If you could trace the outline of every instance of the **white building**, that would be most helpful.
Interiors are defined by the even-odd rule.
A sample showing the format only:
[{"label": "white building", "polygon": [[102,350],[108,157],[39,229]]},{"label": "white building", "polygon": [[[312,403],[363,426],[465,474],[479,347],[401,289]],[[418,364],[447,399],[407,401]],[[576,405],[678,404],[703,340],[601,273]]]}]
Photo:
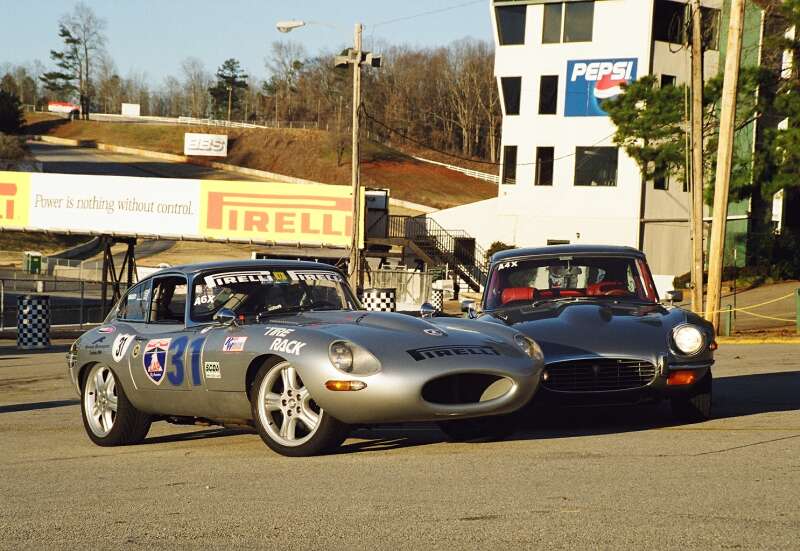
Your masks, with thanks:
[{"label": "white building", "polygon": [[[662,282],[690,270],[690,247],[688,224],[691,196],[682,182],[643,182],[637,164],[613,143],[614,125],[602,109],[603,100],[620,93],[620,84],[649,74],[657,75],[662,85],[687,82],[690,77],[690,53],[682,44],[690,23],[686,1],[660,0],[489,0],[496,47],[495,72],[503,106],[501,182],[497,198],[430,214],[445,228],[462,229],[473,235],[484,249],[496,240],[522,247],[571,242],[576,243],[627,245],[642,248],[648,255],[654,274],[660,274]],[[719,28],[722,0],[703,0],[707,35],[704,71],[707,78],[716,74],[719,66]]]}]

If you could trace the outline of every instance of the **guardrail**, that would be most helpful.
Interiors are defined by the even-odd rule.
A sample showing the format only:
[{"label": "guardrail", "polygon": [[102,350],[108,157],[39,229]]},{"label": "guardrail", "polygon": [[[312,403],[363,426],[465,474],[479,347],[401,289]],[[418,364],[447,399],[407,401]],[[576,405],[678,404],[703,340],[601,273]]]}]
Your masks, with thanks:
[{"label": "guardrail", "polygon": [[416,156],[412,156],[413,159],[423,162],[439,166],[458,172],[462,173],[468,176],[490,182],[499,185],[500,179],[499,175],[491,174],[473,170],[428,159]]}]

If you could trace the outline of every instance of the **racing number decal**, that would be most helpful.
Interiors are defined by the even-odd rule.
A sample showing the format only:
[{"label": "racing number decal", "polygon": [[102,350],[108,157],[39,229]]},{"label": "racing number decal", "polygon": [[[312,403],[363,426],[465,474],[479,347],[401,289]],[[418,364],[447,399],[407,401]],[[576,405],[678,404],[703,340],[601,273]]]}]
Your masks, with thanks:
[{"label": "racing number decal", "polygon": [[184,361],[184,355],[188,341],[188,337],[183,336],[174,340],[170,349],[170,359],[169,361],[175,369],[167,373],[167,377],[170,383],[175,386],[179,386],[183,383],[185,374]]},{"label": "racing number decal", "polygon": [[190,346],[190,360],[192,375],[192,383],[194,386],[198,386],[202,384],[201,366],[201,355],[206,338],[200,338],[192,342]]}]

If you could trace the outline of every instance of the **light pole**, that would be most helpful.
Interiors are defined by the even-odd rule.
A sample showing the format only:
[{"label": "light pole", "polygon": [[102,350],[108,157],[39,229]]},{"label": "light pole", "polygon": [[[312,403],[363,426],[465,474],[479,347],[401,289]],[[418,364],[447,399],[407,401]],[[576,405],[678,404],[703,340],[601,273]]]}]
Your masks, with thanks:
[{"label": "light pole", "polygon": [[[362,283],[361,277],[360,232],[362,215],[360,198],[361,194],[360,183],[360,149],[359,134],[360,126],[359,111],[361,103],[361,67],[365,64],[375,67],[381,67],[381,57],[379,56],[362,52],[362,42],[363,26],[360,22],[354,25],[354,48],[350,49],[346,55],[336,57],[335,67],[353,65],[352,140],[351,179],[353,201],[352,216],[352,237],[349,264],[349,279],[351,287],[357,292]],[[304,26],[308,23],[300,20],[279,21],[276,25],[277,30],[283,33],[287,33]]]},{"label": "light pole", "polygon": [[232,91],[233,87],[230,83],[228,86],[227,84],[228,96],[228,108],[227,119],[229,123],[231,120],[232,94]]}]

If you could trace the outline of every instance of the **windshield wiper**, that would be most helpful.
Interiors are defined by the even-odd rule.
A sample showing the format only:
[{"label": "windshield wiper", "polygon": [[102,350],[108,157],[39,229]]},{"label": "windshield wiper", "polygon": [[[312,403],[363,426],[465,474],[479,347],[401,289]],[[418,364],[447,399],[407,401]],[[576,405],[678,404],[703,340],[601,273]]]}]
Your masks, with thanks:
[{"label": "windshield wiper", "polygon": [[302,306],[294,306],[290,307],[283,307],[277,308],[273,310],[267,310],[260,312],[256,315],[256,322],[260,321],[262,317],[269,317],[277,315],[281,315],[301,312],[305,310]]}]

